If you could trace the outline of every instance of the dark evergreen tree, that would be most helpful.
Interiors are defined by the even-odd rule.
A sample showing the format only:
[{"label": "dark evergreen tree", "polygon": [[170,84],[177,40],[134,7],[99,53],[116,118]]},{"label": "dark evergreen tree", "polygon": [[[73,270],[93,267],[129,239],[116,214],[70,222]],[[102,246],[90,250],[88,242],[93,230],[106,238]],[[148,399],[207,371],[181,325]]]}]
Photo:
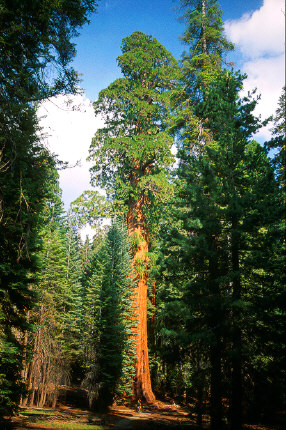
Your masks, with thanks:
[{"label": "dark evergreen tree", "polygon": [[81,334],[82,330],[83,308],[83,297],[81,280],[84,270],[81,255],[81,242],[78,230],[73,224],[73,218],[70,212],[68,212],[65,230],[66,262],[66,277],[68,293],[68,301],[65,314],[65,319],[64,323],[65,327],[65,340],[64,351],[65,359],[71,367],[71,381],[76,384],[80,384],[82,375],[81,370],[80,358],[82,357],[82,338]]},{"label": "dark evergreen tree", "polygon": [[[252,420],[263,420],[273,421],[277,410],[284,410],[286,400],[284,395],[285,367],[283,358],[285,354],[285,344],[283,331],[285,310],[285,255],[285,88],[283,88],[274,119],[274,126],[272,130],[273,137],[270,141],[265,143],[265,147],[269,153],[270,161],[274,168],[276,179],[278,183],[279,191],[273,194],[273,207],[269,209],[269,217],[274,221],[257,231],[257,236],[251,245],[256,251],[255,258],[251,259],[246,269],[251,273],[253,285],[259,285],[259,290],[253,291],[254,304],[253,313],[253,319],[248,323],[252,327],[251,338],[252,338],[249,363],[251,377],[248,388],[249,403],[248,414]],[[259,200],[259,196],[268,193],[267,171],[264,172],[265,180],[260,185],[260,189],[255,191],[254,198]],[[277,204],[280,209],[277,214]]]},{"label": "dark evergreen tree", "polygon": [[[221,10],[216,0],[187,0],[181,2],[187,29],[181,38],[189,47],[189,52],[184,53],[182,61],[183,76],[181,89],[174,95],[173,104],[175,114],[172,128],[177,134],[184,148],[184,144],[195,159],[200,153],[205,154],[200,167],[204,172],[209,183],[201,184],[202,189],[198,189],[198,185],[189,183],[184,185],[187,189],[192,188],[201,204],[206,227],[205,236],[198,234],[198,243],[191,245],[197,247],[197,263],[201,270],[196,270],[189,262],[191,250],[185,249],[182,264],[182,270],[177,270],[177,275],[184,277],[188,272],[190,279],[195,278],[197,283],[196,291],[201,293],[196,296],[196,302],[199,308],[204,297],[209,303],[209,319],[213,319],[212,327],[220,327],[220,323],[215,321],[218,315],[223,319],[222,302],[218,280],[222,274],[219,268],[217,259],[225,260],[217,241],[221,231],[221,225],[218,216],[218,209],[214,203],[215,195],[219,191],[216,177],[208,165],[208,156],[206,147],[211,145],[213,139],[206,120],[198,108],[198,104],[207,101],[207,94],[211,85],[219,78],[225,60],[223,57],[226,52],[233,49],[233,45],[227,41],[223,34],[223,26]],[[191,332],[191,325],[195,329],[197,322],[205,334],[187,354],[192,360],[195,368],[211,366],[211,412],[213,428],[220,428],[222,421],[221,397],[222,361],[221,328],[209,332],[208,326],[209,322],[203,321],[204,313],[198,310],[195,318],[188,322],[189,329],[186,331]],[[207,381],[206,377],[199,376],[197,391],[199,416],[197,421],[201,422],[201,403],[203,392],[202,381]],[[190,219],[190,210],[185,208],[182,215],[188,224],[193,224],[194,229],[201,229],[200,222],[195,217]],[[188,161],[184,164],[183,155],[179,151],[181,166],[185,165],[186,172],[194,167]],[[205,351],[206,345],[210,350],[207,360],[202,360],[199,351]],[[179,288],[173,284],[173,288],[177,293],[180,301],[184,282]],[[182,345],[186,343],[186,338],[182,329],[187,326],[185,321],[181,327],[181,333]],[[213,296],[206,299],[210,285],[213,290]],[[178,170],[183,185],[184,181],[182,170]],[[198,171],[194,174],[193,179],[202,174]],[[175,247],[175,252],[179,252],[180,247]],[[191,172],[185,174],[190,178]],[[180,235],[188,234],[181,231]],[[178,225],[178,232],[182,228]]]},{"label": "dark evergreen tree", "polygon": [[35,252],[39,244],[36,231],[40,229],[41,213],[48,191],[45,186],[48,164],[53,165],[51,158],[39,143],[39,139],[36,134],[37,124],[33,103],[47,97],[64,92],[75,92],[78,81],[76,73],[69,65],[75,53],[74,45],[72,39],[77,33],[77,29],[87,21],[87,15],[94,10],[96,4],[93,0],[70,2],[63,0],[55,2],[48,0],[39,2],[2,0],[0,8],[1,39],[0,44],[0,157],[0,268],[1,330],[0,364],[1,384],[0,391],[4,398],[0,407],[0,414],[9,413],[14,409],[20,398],[20,371],[23,354],[19,345],[20,335],[27,327],[26,314],[32,303],[32,291],[28,288],[36,269]]},{"label": "dark evergreen tree", "polygon": [[8,118],[3,111],[0,112],[1,142],[5,148],[5,154],[2,154],[0,183],[1,195],[0,257],[1,261],[0,272],[0,289],[1,309],[0,326],[1,338],[0,373],[2,377],[0,389],[4,396],[0,406],[0,415],[11,412],[19,401],[21,389],[20,374],[24,352],[21,343],[23,339],[22,333],[29,327],[25,317],[34,302],[35,296],[29,285],[35,282],[35,275],[37,267],[36,253],[40,246],[40,240],[36,232],[42,227],[43,218],[42,214],[44,201],[50,194],[48,183],[51,167],[55,164],[48,153],[40,144],[36,135],[36,120],[34,110],[28,107],[16,116]]},{"label": "dark evergreen tree", "polygon": [[[261,270],[272,250],[271,240],[275,223],[279,217],[279,193],[270,164],[263,149],[255,142],[250,142],[250,138],[260,125],[259,121],[251,114],[257,102],[246,99],[240,101],[238,93],[242,85],[242,77],[224,72],[208,88],[205,99],[197,106],[197,111],[209,130],[209,140],[198,153],[194,149],[192,137],[196,143],[196,131],[182,142],[178,152],[180,160],[178,172],[179,179],[177,195],[181,202],[175,211],[176,226],[172,231],[167,225],[168,239],[165,246],[165,251],[168,256],[166,261],[173,276],[172,283],[177,282],[182,292],[183,301],[188,304],[190,313],[185,322],[187,331],[190,335],[191,344],[202,343],[207,347],[210,367],[211,400],[210,409],[213,428],[222,428],[222,384],[225,376],[231,376],[232,381],[229,387],[231,392],[231,404],[230,415],[233,429],[241,428],[242,419],[242,387],[247,357],[246,350],[249,345],[247,331],[250,302],[254,304],[254,286],[251,282],[251,276],[245,269],[251,259],[252,271]],[[258,233],[263,228],[268,239],[260,249],[260,258],[255,262],[260,268],[254,269],[254,262],[257,251],[254,244]],[[262,283],[265,296],[270,294],[266,283]]]},{"label": "dark evergreen tree", "polygon": [[85,317],[85,326],[88,331],[87,337],[91,354],[87,355],[89,369],[84,384],[89,390],[92,402],[96,397],[95,408],[105,409],[115,400],[119,401],[123,398],[132,398],[132,386],[134,379],[135,342],[136,326],[133,316],[132,302],[135,289],[134,273],[132,267],[132,257],[129,251],[130,245],[126,229],[121,222],[116,221],[109,230],[104,245],[98,250],[90,264],[89,276],[86,272],[85,281],[85,301],[88,307]]},{"label": "dark evergreen tree", "polygon": [[37,295],[37,303],[29,313],[29,322],[36,327],[33,333],[26,333],[28,345],[33,352],[30,359],[26,360],[23,375],[23,379],[27,384],[30,391],[28,396],[22,398],[22,405],[35,405],[42,407],[46,404],[55,406],[58,395],[58,385],[68,379],[71,353],[66,352],[71,350],[68,344],[71,336],[67,334],[69,328],[67,324],[67,316],[72,298],[67,279],[67,258],[65,246],[65,232],[62,211],[61,191],[58,185],[58,175],[55,169],[50,179],[50,189],[51,197],[46,203],[44,212],[44,225],[39,233],[42,243],[42,249],[37,253],[38,263],[37,281],[30,286]]},{"label": "dark evergreen tree", "polygon": [[285,174],[286,157],[285,152],[286,124],[286,87],[284,87],[281,95],[279,99],[278,106],[276,113],[274,117],[274,125],[272,131],[273,138],[268,142],[266,142],[266,148],[272,151],[272,158],[275,168],[277,176],[282,188],[284,196],[284,201],[286,202],[285,192],[286,183]]},{"label": "dark evergreen tree", "polygon": [[135,357],[135,339],[137,327],[137,323],[134,319],[133,298],[135,291],[134,273],[132,267],[132,257],[129,250],[130,245],[126,228],[122,223],[116,222],[111,228],[107,236],[106,247],[106,265],[100,297],[101,305],[101,317],[99,323],[100,338],[99,341],[99,358],[98,362],[99,368],[99,380],[100,388],[98,401],[101,407],[105,407],[114,401],[126,397],[132,398],[132,387],[135,375],[134,363]]},{"label": "dark evergreen tree", "polygon": [[101,311],[100,293],[103,279],[106,261],[104,248],[105,236],[99,238],[95,236],[96,245],[93,251],[90,255],[90,258],[84,269],[82,280],[82,292],[83,308],[81,328],[82,348],[82,370],[83,376],[82,386],[88,390],[89,404],[90,408],[94,407],[94,402],[98,395],[98,355],[99,333],[98,327]]},{"label": "dark evergreen tree", "polygon": [[218,75],[225,61],[224,55],[234,48],[233,44],[226,39],[223,33],[224,29],[222,18],[222,12],[217,0],[181,0],[181,7],[185,13],[182,18],[186,24],[186,29],[182,36],[183,42],[189,46],[189,52],[184,52],[182,62],[184,75],[186,79],[186,89],[189,95],[192,99],[201,100],[210,83],[214,81]]},{"label": "dark evergreen tree", "polygon": [[[199,152],[201,147],[209,140],[208,132],[203,120],[196,111],[196,104],[205,99],[209,85],[216,80],[223,68],[227,66],[225,57],[228,51],[234,50],[234,46],[225,38],[222,17],[222,12],[217,0],[181,0],[181,8],[184,13],[182,18],[186,25],[186,29],[182,36],[183,42],[189,47],[188,51],[183,53],[182,58],[182,69],[183,75],[181,88],[174,95],[173,100],[173,108],[175,112],[172,129],[177,132],[180,137],[190,139],[195,150]],[[196,139],[194,139],[194,133],[196,133]]]},{"label": "dark evergreen tree", "polygon": [[[51,0],[46,0],[39,2],[32,2],[24,0],[20,2],[16,0],[11,1],[1,0],[0,18],[2,33],[0,48],[1,92],[1,98],[7,102],[16,104],[37,101],[56,95],[64,91],[73,94],[78,83],[78,76],[76,72],[70,65],[76,52],[73,38],[78,35],[78,29],[88,21],[88,17],[95,9],[98,3],[93,0],[77,0],[73,2],[62,0],[55,2]],[[8,105],[2,108],[7,111]]]}]

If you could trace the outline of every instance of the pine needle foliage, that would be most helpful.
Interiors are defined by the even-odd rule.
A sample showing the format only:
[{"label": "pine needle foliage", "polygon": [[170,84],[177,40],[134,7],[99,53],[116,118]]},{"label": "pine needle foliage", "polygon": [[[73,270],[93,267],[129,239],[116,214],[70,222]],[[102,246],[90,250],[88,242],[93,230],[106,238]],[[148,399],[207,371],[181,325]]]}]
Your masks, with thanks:
[{"label": "pine needle foliage", "polygon": [[[242,419],[242,400],[246,369],[249,353],[253,312],[257,317],[260,313],[256,305],[257,280],[252,277],[262,275],[259,283],[265,299],[273,293],[275,265],[270,264],[270,254],[274,253],[279,236],[275,228],[281,215],[281,204],[280,195],[271,165],[263,148],[256,142],[251,140],[251,136],[261,125],[260,121],[252,115],[257,100],[249,98],[240,99],[238,94],[242,86],[243,76],[222,72],[215,82],[211,84],[206,92],[206,98],[196,107],[209,131],[210,141],[202,147],[199,153],[193,150],[192,142],[185,139],[178,153],[180,158],[178,173],[177,206],[174,210],[175,218],[173,230],[167,224],[165,232],[168,238],[164,248],[167,266],[171,272],[171,283],[182,287],[183,303],[188,303],[189,311],[185,324],[190,341],[190,350],[202,343],[207,352],[211,390],[210,409],[212,428],[217,429],[222,426],[222,406],[223,384],[229,384],[231,402],[230,415],[233,429],[240,428]],[[276,298],[282,294],[281,286],[276,292]],[[263,276],[264,270],[269,270],[269,278]],[[260,344],[258,331],[254,343]],[[258,235],[263,242],[263,246],[259,246]]]},{"label": "pine needle foliage", "polygon": [[208,85],[215,80],[218,74],[226,62],[225,54],[234,49],[233,44],[227,40],[224,34],[224,27],[222,19],[222,12],[217,0],[181,0],[181,7],[184,13],[181,19],[186,23],[186,29],[181,38],[186,45],[189,46],[189,52],[183,53],[182,63],[184,75],[186,78],[188,92],[192,95],[192,99],[200,99]]},{"label": "pine needle foliage", "polygon": [[87,22],[88,15],[95,10],[97,3],[91,0],[69,2],[65,0],[21,1],[1,1],[0,10],[1,35],[0,40],[0,228],[0,297],[1,301],[0,320],[0,368],[1,380],[0,397],[2,393],[2,385],[4,399],[0,406],[0,415],[13,412],[19,400],[20,392],[19,373],[23,356],[20,344],[27,328],[27,315],[32,306],[34,298],[29,286],[37,270],[36,251],[41,247],[38,233],[42,226],[42,211],[48,191],[45,182],[48,177],[48,166],[53,166],[53,161],[39,143],[35,107],[35,103],[45,98],[65,92],[69,93],[77,91],[78,75],[70,65],[75,53],[75,47],[72,40],[77,34],[77,29]]},{"label": "pine needle foliage", "polygon": [[8,112],[0,109],[0,129],[1,133],[0,166],[0,266],[0,338],[1,349],[0,358],[0,374],[5,375],[2,379],[3,395],[5,399],[0,406],[0,415],[11,412],[20,399],[20,372],[23,354],[22,340],[23,334],[29,325],[26,320],[27,314],[35,302],[35,295],[30,287],[31,283],[35,282],[38,263],[36,255],[41,247],[41,241],[38,234],[43,225],[43,211],[45,199],[50,195],[48,179],[55,162],[45,148],[44,149],[36,135],[37,123],[34,108],[28,107],[22,111],[11,104]]},{"label": "pine needle foliage", "polygon": [[71,297],[67,280],[67,258],[65,244],[65,232],[62,211],[61,191],[58,184],[58,174],[54,168],[48,182],[50,186],[50,199],[46,203],[43,213],[44,224],[39,233],[42,245],[41,249],[37,254],[38,271],[36,281],[31,284],[31,288],[36,295],[37,301],[34,307],[29,312],[28,316],[30,324],[33,324],[33,332],[26,332],[25,336],[28,352],[23,362],[24,366],[22,377],[29,390],[28,396],[22,396],[22,405],[36,405],[40,407],[47,405],[54,406],[57,400],[59,384],[67,381],[69,370],[71,354],[67,354],[68,327],[67,319]]},{"label": "pine needle foliage", "polygon": [[99,249],[91,262],[89,270],[90,276],[85,277],[85,297],[88,308],[88,318],[90,322],[86,327],[90,330],[88,336],[94,349],[88,360],[89,370],[83,385],[88,386],[91,396],[95,397],[94,407],[101,409],[105,408],[114,401],[131,397],[134,377],[135,341],[131,339],[135,334],[136,322],[133,318],[132,300],[135,284],[130,251],[130,245],[126,228],[122,221],[116,220],[112,225],[101,248]]}]

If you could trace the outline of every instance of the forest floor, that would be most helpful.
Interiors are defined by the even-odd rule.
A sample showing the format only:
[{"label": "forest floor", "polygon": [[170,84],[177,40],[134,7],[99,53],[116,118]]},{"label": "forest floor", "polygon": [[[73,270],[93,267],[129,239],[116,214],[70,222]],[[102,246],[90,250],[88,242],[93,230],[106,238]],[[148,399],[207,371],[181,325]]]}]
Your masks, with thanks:
[{"label": "forest floor", "polygon": [[[168,429],[173,430],[193,430],[198,429],[193,418],[190,416],[189,411],[181,407],[159,403],[158,407],[143,407],[142,412],[138,413],[133,409],[122,406],[111,407],[107,414],[96,414],[84,409],[80,409],[63,404],[59,404],[56,409],[44,409],[28,408],[22,409],[17,417],[12,418],[11,428],[14,430],[42,429],[49,430],[55,429],[72,430],[129,430],[164,430]],[[274,430],[279,427],[268,427],[256,425],[247,425],[243,429],[252,430]],[[203,429],[209,429],[208,417],[205,415],[204,420]]]},{"label": "forest floor", "polygon": [[[0,426],[0,430],[32,430],[39,429],[51,430],[55,429],[68,430],[160,430],[198,430],[196,423],[195,416],[191,412],[191,407],[187,408],[173,404],[169,404],[158,401],[154,406],[143,405],[142,411],[138,413],[135,408],[127,407],[121,405],[110,407],[107,413],[102,414],[89,411],[86,406],[87,399],[85,390],[62,386],[60,390],[60,394],[59,401],[55,409],[49,408],[21,408],[18,415],[12,418],[10,424],[4,428]],[[269,427],[257,425],[245,425],[243,430],[280,430],[282,427]],[[209,429],[209,418],[206,414],[203,418],[203,425],[201,429]]]}]

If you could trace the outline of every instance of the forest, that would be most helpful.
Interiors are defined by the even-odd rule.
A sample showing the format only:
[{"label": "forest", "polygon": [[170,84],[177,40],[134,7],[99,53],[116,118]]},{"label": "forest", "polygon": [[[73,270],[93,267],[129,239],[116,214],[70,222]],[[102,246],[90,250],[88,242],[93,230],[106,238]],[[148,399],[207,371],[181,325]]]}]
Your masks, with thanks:
[{"label": "forest", "polygon": [[[272,118],[264,121],[253,113],[260,96],[254,91],[242,96],[245,77],[228,59],[235,46],[225,37],[221,6],[217,0],[179,0],[185,28],[182,36],[182,56],[179,63],[155,37],[136,31],[122,39],[121,54],[116,60],[123,76],[101,91],[93,105],[95,114],[103,118],[104,126],[98,129],[90,144],[91,184],[104,191],[86,191],[73,202],[68,212],[64,210],[58,172],[66,164],[49,151],[42,141],[37,112],[39,102],[60,94],[76,94],[79,90],[79,76],[71,64],[76,51],[74,40],[91,15],[101,13],[99,0],[0,0],[0,404],[0,428],[33,428],[100,429],[117,428],[232,429],[283,429],[285,424],[285,187],[285,86],[281,91],[278,107]],[[65,402],[92,414],[85,427],[21,423],[14,421],[19,415],[55,411]],[[111,411],[134,410],[139,399],[143,403],[142,419],[126,425],[105,421]],[[185,410],[184,420],[165,423],[147,420],[147,415],[157,413],[174,414]],[[271,120],[273,137],[261,145],[252,136]],[[80,229],[87,224],[94,226],[95,237],[81,240]]]}]

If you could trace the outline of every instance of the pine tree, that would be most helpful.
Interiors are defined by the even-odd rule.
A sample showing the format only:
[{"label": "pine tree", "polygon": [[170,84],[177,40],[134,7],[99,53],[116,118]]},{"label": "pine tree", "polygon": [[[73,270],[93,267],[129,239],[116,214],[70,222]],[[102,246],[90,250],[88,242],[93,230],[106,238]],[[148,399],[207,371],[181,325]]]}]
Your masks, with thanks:
[{"label": "pine tree", "polygon": [[35,296],[29,285],[35,281],[37,265],[36,253],[40,246],[40,241],[36,230],[41,228],[43,219],[42,214],[44,201],[50,192],[46,182],[54,162],[48,153],[39,142],[36,133],[36,119],[34,109],[28,108],[18,113],[17,117],[7,117],[2,110],[0,114],[1,142],[5,148],[5,153],[2,153],[0,182],[1,196],[0,254],[1,264],[0,268],[1,330],[1,341],[0,372],[3,376],[0,390],[3,394],[4,399],[0,407],[0,415],[11,413],[19,401],[21,392],[20,373],[23,354],[23,347],[22,342],[24,333],[28,328],[27,315],[35,300]]},{"label": "pine tree", "polygon": [[101,310],[100,294],[105,266],[105,254],[104,247],[105,237],[100,237],[100,239],[95,238],[97,245],[91,254],[88,262],[84,269],[81,281],[82,285],[82,294],[83,308],[81,328],[82,348],[83,350],[81,359],[83,368],[82,372],[84,376],[82,382],[82,386],[87,389],[88,393],[89,403],[90,408],[94,407],[94,402],[98,395],[98,356],[99,332],[98,326],[100,317]]},{"label": "pine tree", "polygon": [[[233,429],[241,428],[242,416],[242,390],[244,366],[246,365],[245,348],[247,349],[248,305],[254,298],[252,291],[251,275],[247,271],[248,264],[252,264],[257,251],[257,232],[263,230],[267,238],[260,250],[259,270],[267,266],[266,260],[271,248],[270,244],[274,226],[279,216],[278,190],[270,164],[263,149],[255,142],[250,142],[250,137],[261,124],[252,114],[256,101],[247,99],[240,100],[238,96],[243,80],[241,76],[224,72],[209,87],[204,100],[198,105],[197,109],[208,129],[211,140],[198,153],[194,151],[192,141],[185,139],[179,151],[180,162],[178,171],[179,181],[177,195],[181,202],[175,211],[176,227],[172,230],[168,227],[168,241],[165,248],[171,270],[182,284],[183,301],[189,305],[190,311],[185,324],[194,342],[202,342],[207,346],[210,366],[211,399],[210,408],[212,428],[217,429],[222,427],[222,409],[221,404],[223,375],[231,375],[231,403],[230,416]],[[265,294],[270,293],[264,283],[263,290]],[[229,363],[224,369],[222,374],[222,363]],[[251,246],[252,239],[256,245]],[[196,140],[195,132],[192,138]]]},{"label": "pine tree", "polygon": [[64,223],[62,215],[62,203],[60,197],[60,190],[58,186],[58,175],[56,170],[51,178],[51,190],[53,194],[51,200],[47,201],[45,208],[45,225],[41,231],[42,249],[38,254],[38,268],[37,279],[32,287],[37,296],[37,304],[29,314],[29,320],[36,328],[35,332],[27,335],[32,353],[31,360],[27,360],[22,377],[28,385],[30,392],[22,401],[22,405],[36,405],[42,408],[45,404],[56,405],[59,384],[67,379],[70,365],[70,355],[65,354],[67,349],[66,326],[66,315],[71,299],[67,279],[67,260],[64,237]]},{"label": "pine tree", "polygon": [[104,242],[98,249],[90,263],[83,280],[84,292],[84,301],[86,308],[84,319],[86,342],[86,375],[82,385],[89,390],[90,405],[100,409],[105,409],[115,401],[132,396],[132,385],[134,377],[135,341],[133,340],[136,328],[136,322],[133,317],[132,301],[135,287],[134,275],[132,267],[132,259],[129,249],[130,245],[126,229],[121,222],[115,221],[109,231]]},{"label": "pine tree", "polygon": [[[252,377],[252,384],[248,387],[250,400],[247,412],[251,419],[273,421],[278,409],[285,409],[285,399],[281,383],[285,378],[285,367],[283,358],[285,354],[285,343],[283,333],[283,316],[285,305],[285,276],[284,272],[285,258],[285,171],[284,163],[285,155],[285,88],[283,88],[274,120],[273,135],[272,139],[264,145],[269,154],[269,159],[275,171],[275,178],[278,184],[278,189],[272,196],[272,205],[268,210],[269,221],[257,231],[257,236],[253,240],[250,246],[255,251],[247,265],[247,269],[252,279],[252,284],[259,286],[258,290],[252,290],[252,318],[249,318],[248,324],[251,329],[251,340],[249,344],[249,372]],[[259,202],[262,209],[265,198],[260,198],[269,194],[268,172],[265,168],[264,179],[255,190],[252,198]],[[255,222],[261,222],[261,216]],[[259,216],[262,211],[259,207]]]},{"label": "pine tree", "polygon": [[189,46],[189,53],[184,53],[182,61],[183,70],[186,81],[186,88],[193,101],[205,97],[204,93],[211,82],[215,81],[223,65],[226,61],[223,55],[234,48],[233,44],[226,39],[223,33],[224,29],[222,19],[222,12],[217,0],[181,0],[181,7],[184,11],[183,19],[186,23],[186,29],[182,37],[183,42]]},{"label": "pine tree", "polygon": [[[220,187],[208,161],[209,154],[206,146],[212,147],[213,141],[212,131],[208,128],[208,119],[203,115],[199,107],[203,102],[207,103],[208,92],[210,87],[219,79],[224,62],[223,55],[228,51],[233,49],[233,45],[227,41],[223,34],[223,23],[221,17],[221,10],[216,0],[187,0],[181,2],[187,27],[182,39],[189,47],[189,52],[184,54],[182,59],[183,85],[172,100],[175,115],[172,128],[177,134],[180,140],[178,154],[180,161],[179,175],[181,182],[179,194],[181,198],[185,193],[193,193],[203,214],[206,229],[204,235],[199,233],[197,241],[183,251],[182,262],[182,268],[179,272],[183,277],[188,275],[190,279],[194,278],[194,290],[198,292],[192,299],[200,309],[204,300],[208,302],[209,313],[207,321],[203,320],[205,313],[200,311],[187,323],[190,332],[192,325],[194,330],[206,330],[199,343],[197,350],[209,348],[209,363],[211,370],[211,399],[210,404],[212,420],[212,428],[219,428],[222,424],[221,392],[222,372],[222,362],[221,325],[217,318],[223,319],[221,288],[217,280],[223,275],[218,265],[220,258],[223,262],[225,258],[219,244],[221,231],[221,225],[218,219],[218,210],[214,203]],[[198,214],[194,213],[190,220],[191,212],[190,202],[184,204],[183,214],[178,214],[179,219],[186,219],[181,223],[189,225],[187,230],[193,226],[194,230],[200,231],[201,225]],[[198,408],[200,412],[197,422],[201,422],[201,416],[202,378],[206,383],[206,378],[198,377]],[[197,269],[190,267],[188,260],[194,248],[197,252]],[[178,236],[173,232],[179,243],[186,234],[186,227],[178,226]],[[197,177],[206,178],[206,182],[197,184]],[[217,328],[209,333],[207,328],[209,324]],[[194,165],[194,159],[200,160],[200,164]],[[201,360],[198,354],[196,361],[200,364]],[[180,247],[175,247],[175,253],[180,251]],[[208,293],[211,287],[212,291],[210,298]],[[190,179],[194,180],[192,185]]]},{"label": "pine tree", "polygon": [[31,2],[27,0],[22,1],[2,2],[0,10],[1,33],[0,48],[0,68],[1,72],[0,93],[0,251],[1,266],[0,270],[1,326],[0,369],[4,400],[0,407],[0,414],[11,413],[18,403],[20,396],[20,372],[23,353],[19,342],[27,327],[27,316],[33,301],[33,294],[29,286],[37,269],[36,254],[40,242],[36,231],[40,229],[42,218],[41,213],[47,191],[45,181],[48,176],[48,165],[53,166],[54,162],[39,143],[34,103],[44,98],[64,92],[75,92],[78,82],[77,74],[69,65],[75,53],[74,45],[71,39],[77,34],[77,29],[87,21],[87,17],[95,8],[96,3],[92,0],[75,2],[57,1]]},{"label": "pine tree", "polygon": [[268,142],[266,142],[266,147],[269,151],[274,149],[274,153],[272,158],[276,170],[277,176],[281,185],[284,195],[284,199],[286,199],[285,194],[286,181],[285,176],[286,176],[285,169],[286,160],[285,159],[285,144],[286,126],[286,122],[285,118],[286,116],[285,111],[286,99],[286,87],[283,87],[281,95],[278,102],[278,107],[275,114],[274,119],[274,126],[272,130],[272,139]]},{"label": "pine tree", "polygon": [[68,301],[66,310],[64,323],[65,327],[65,341],[64,350],[65,360],[71,365],[71,379],[73,383],[79,384],[81,379],[81,370],[80,359],[82,356],[82,338],[81,333],[82,329],[83,309],[83,299],[81,279],[84,271],[80,248],[81,244],[80,238],[77,229],[73,224],[73,219],[70,211],[67,215],[67,219],[65,229],[66,265],[66,276],[68,295]]},{"label": "pine tree", "polygon": [[222,70],[227,64],[224,56],[230,51],[234,49],[233,44],[228,41],[224,35],[224,27],[222,19],[222,12],[217,0],[181,0],[181,7],[184,12],[182,18],[186,25],[186,29],[182,36],[182,40],[189,48],[188,52],[184,52],[182,58],[182,71],[183,73],[181,89],[176,93],[172,100],[172,105],[175,114],[173,121],[172,129],[178,134],[181,140],[186,139],[192,142],[193,150],[199,152],[204,145],[210,140],[209,132],[202,118],[196,108],[197,104],[206,98],[206,92],[210,84],[216,80]]},{"label": "pine tree", "polygon": [[106,261],[105,272],[102,285],[100,297],[101,305],[101,317],[99,323],[99,330],[100,334],[99,343],[99,381],[100,388],[98,401],[101,407],[105,407],[109,405],[115,400],[132,395],[132,385],[134,378],[134,373],[135,345],[134,336],[137,324],[133,316],[132,302],[135,288],[134,276],[132,269],[132,258],[128,248],[130,247],[126,229],[118,223],[112,226],[107,236],[106,247]]}]

